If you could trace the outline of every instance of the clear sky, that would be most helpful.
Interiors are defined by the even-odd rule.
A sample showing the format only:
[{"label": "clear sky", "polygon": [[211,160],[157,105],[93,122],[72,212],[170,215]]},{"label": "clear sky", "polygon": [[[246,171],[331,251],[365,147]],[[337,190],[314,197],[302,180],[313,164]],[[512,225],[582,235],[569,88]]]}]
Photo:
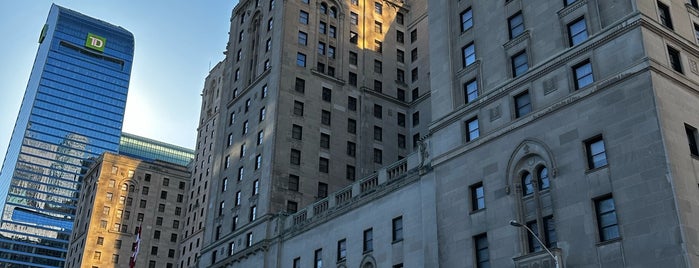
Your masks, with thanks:
[{"label": "clear sky", "polygon": [[38,47],[37,39],[53,2],[59,5],[122,27],[133,33],[135,40],[135,52],[123,129],[126,132],[193,149],[195,142],[201,102],[200,94],[206,77],[211,67],[224,58],[223,52],[227,43],[231,12],[237,0],[56,0],[1,0],[0,5],[0,105],[0,159],[4,160],[6,151]]}]

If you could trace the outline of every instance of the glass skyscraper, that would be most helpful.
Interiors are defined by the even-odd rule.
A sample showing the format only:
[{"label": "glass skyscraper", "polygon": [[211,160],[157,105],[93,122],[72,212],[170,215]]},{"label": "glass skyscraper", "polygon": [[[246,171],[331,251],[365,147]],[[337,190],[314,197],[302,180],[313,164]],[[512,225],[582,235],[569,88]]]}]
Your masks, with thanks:
[{"label": "glass skyscraper", "polygon": [[0,267],[63,267],[73,223],[81,177],[95,158],[105,151],[118,152],[134,49],[133,35],[125,29],[53,4],[40,36],[38,50],[0,175],[0,207],[2,211],[0,234]]}]

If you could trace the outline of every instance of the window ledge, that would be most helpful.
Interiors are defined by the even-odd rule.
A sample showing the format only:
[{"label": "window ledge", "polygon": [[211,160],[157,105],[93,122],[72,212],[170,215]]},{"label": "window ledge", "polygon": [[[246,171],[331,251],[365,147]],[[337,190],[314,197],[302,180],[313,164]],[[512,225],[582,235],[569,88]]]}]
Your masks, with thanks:
[{"label": "window ledge", "polygon": [[599,167],[585,170],[585,174],[589,174],[594,173],[600,170],[602,170],[608,168],[609,165],[608,164],[603,166]]},{"label": "window ledge", "polygon": [[470,215],[476,214],[480,212],[486,211],[486,208],[480,208],[482,209],[472,210],[470,211],[469,214]]},{"label": "window ledge", "polygon": [[392,243],[393,244],[395,244],[403,242],[403,238],[401,238],[397,240],[393,240]]},{"label": "window ledge", "polygon": [[600,241],[595,244],[597,247],[611,244],[619,242],[621,242],[623,239],[620,237],[612,239],[611,239],[604,241]]}]

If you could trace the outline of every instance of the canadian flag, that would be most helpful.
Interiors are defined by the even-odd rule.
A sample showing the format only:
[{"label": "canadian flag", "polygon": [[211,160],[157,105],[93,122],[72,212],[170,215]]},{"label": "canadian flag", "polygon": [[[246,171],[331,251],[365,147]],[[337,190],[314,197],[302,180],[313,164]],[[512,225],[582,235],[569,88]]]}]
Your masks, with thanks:
[{"label": "canadian flag", "polygon": [[137,226],[136,237],[134,244],[133,242],[132,248],[133,252],[130,259],[129,266],[130,268],[134,268],[136,263],[136,258],[139,252],[140,245],[141,239],[141,228],[140,224],[138,228]]}]

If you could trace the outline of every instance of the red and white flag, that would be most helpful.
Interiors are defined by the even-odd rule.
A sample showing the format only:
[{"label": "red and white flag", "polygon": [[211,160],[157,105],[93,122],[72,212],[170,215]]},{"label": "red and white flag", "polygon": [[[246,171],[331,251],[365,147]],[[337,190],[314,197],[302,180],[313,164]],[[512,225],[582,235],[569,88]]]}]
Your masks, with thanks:
[{"label": "red and white flag", "polygon": [[136,263],[136,258],[139,252],[140,245],[141,239],[141,224],[137,229],[135,242],[133,243],[132,248],[133,252],[130,259],[129,266],[130,268],[134,268]]}]

